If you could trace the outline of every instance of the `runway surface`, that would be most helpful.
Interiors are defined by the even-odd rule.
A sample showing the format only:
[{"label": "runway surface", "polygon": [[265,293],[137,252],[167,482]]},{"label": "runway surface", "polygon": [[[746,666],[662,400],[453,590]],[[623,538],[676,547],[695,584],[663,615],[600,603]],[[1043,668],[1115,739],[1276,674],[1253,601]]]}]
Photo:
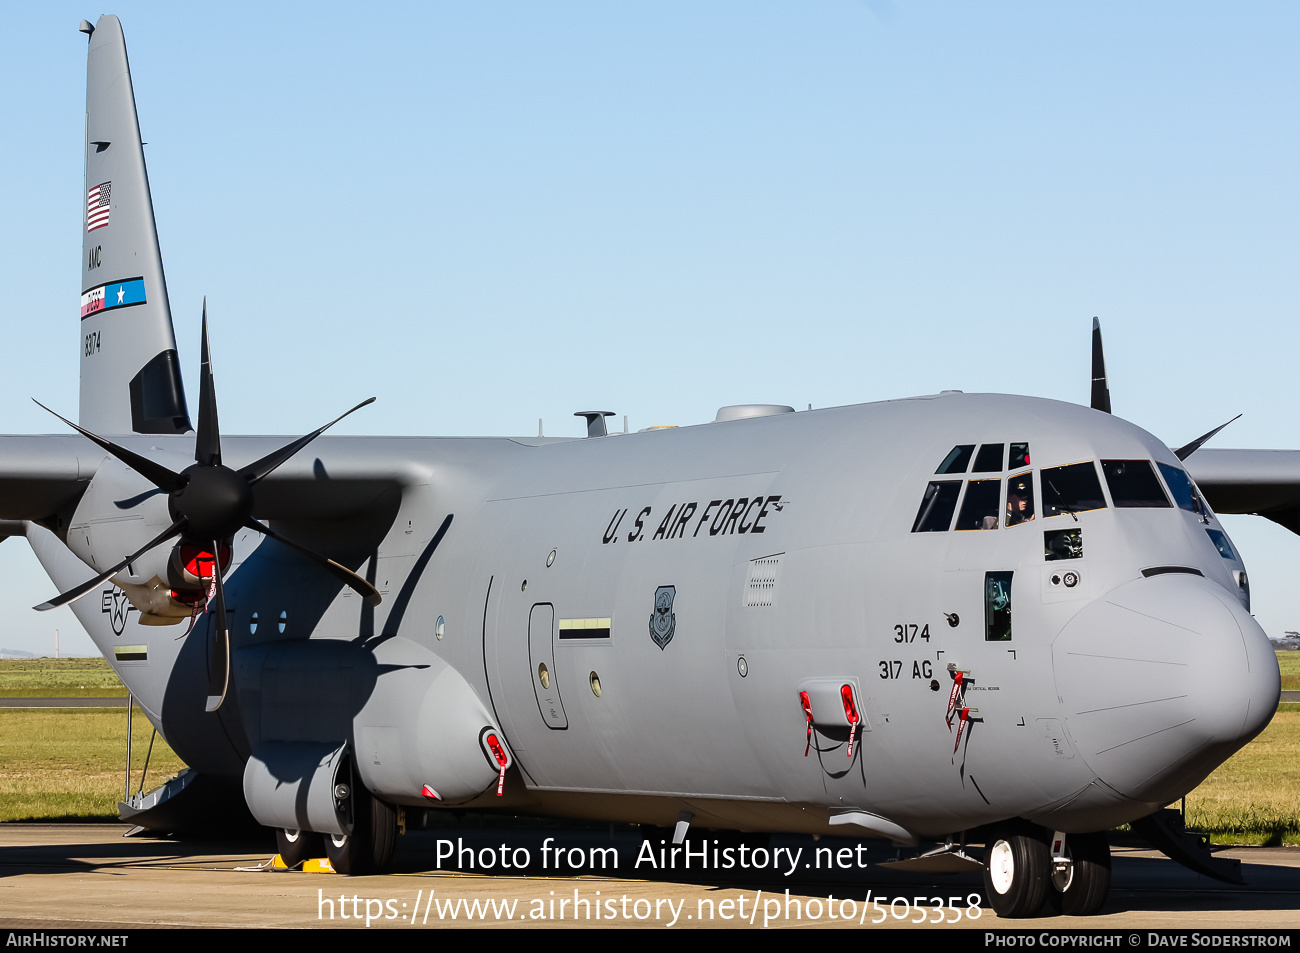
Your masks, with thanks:
[{"label": "runway surface", "polygon": [[[3,824],[0,828],[0,926],[11,929],[65,929],[165,927],[432,928],[443,926],[841,927],[939,929],[998,928],[1132,930],[1295,930],[1300,927],[1300,848],[1241,848],[1224,852],[1241,860],[1248,887],[1235,887],[1203,878],[1148,850],[1115,848],[1113,889],[1102,915],[1088,919],[1042,918],[1030,921],[1000,921],[984,906],[980,874],[906,875],[873,866],[860,870],[853,842],[773,837],[765,854],[731,855],[734,869],[685,869],[657,870],[660,845],[633,833],[563,828],[418,831],[400,838],[393,873],[365,877],[252,870],[271,858],[269,842],[175,841],[122,837],[125,825]],[[822,860],[843,870],[816,871]]]}]

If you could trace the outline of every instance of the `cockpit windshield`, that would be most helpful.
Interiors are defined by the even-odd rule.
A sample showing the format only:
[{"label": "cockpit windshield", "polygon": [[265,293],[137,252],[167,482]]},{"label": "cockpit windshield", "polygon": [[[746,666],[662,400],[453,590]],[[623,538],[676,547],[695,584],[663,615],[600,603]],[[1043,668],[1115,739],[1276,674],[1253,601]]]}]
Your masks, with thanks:
[{"label": "cockpit windshield", "polygon": [[1171,505],[1153,469],[1150,460],[1102,460],[1102,467],[1114,504],[1117,508],[1158,507],[1167,508]]},{"label": "cockpit windshield", "polygon": [[999,528],[999,501],[1001,494],[1001,484],[999,480],[973,480],[969,481],[956,526],[956,530],[986,530]]},{"label": "cockpit windshield", "polygon": [[1074,513],[1105,508],[1106,504],[1094,464],[1089,462],[1044,469],[1040,473],[1042,490],[1044,517],[1067,513]]},{"label": "cockpit windshield", "polygon": [[1202,515],[1208,514],[1209,510],[1195,485],[1184,470],[1164,463],[1158,463],[1157,465],[1164,477],[1177,505],[1182,509]]}]

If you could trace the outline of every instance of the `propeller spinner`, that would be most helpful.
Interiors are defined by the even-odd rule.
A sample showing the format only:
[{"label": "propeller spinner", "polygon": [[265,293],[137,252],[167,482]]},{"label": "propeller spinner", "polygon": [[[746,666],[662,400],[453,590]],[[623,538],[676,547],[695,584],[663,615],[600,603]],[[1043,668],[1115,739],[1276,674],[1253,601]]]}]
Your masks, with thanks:
[{"label": "propeller spinner", "polygon": [[[291,541],[254,518],[254,486],[335,423],[376,399],[371,397],[311,433],[236,471],[222,464],[214,380],[211,365],[205,303],[203,309],[200,392],[194,464],[177,473],[89,431],[36,403],[166,492],[173,524],[144,546],[98,576],[35,607],[39,612],[67,605],[83,597],[158,545],[177,537],[220,553],[222,541],[230,539],[240,528],[250,528],[293,549],[324,568],[375,606],[382,600],[378,591],[366,580],[344,566]],[[221,568],[214,557],[212,582],[215,605],[215,624],[210,627],[208,711],[216,711],[225,699],[229,675],[229,637]]]}]

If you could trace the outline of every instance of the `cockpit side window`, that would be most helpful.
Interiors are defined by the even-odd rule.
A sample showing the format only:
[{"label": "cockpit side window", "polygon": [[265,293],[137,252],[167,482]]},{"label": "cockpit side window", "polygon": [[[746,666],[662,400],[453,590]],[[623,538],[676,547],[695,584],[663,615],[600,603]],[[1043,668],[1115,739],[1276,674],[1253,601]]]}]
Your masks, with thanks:
[{"label": "cockpit side window", "polygon": [[1208,513],[1208,508],[1195,485],[1185,471],[1179,468],[1159,462],[1157,465],[1164,477],[1177,505],[1182,509],[1200,514]]},{"label": "cockpit side window", "polygon": [[1087,462],[1059,467],[1043,469],[1040,473],[1045,517],[1105,508],[1106,504],[1094,464]]},{"label": "cockpit side window", "polygon": [[1012,639],[1011,624],[1011,596],[1013,571],[985,572],[985,605],[986,641],[1008,641]]},{"label": "cockpit side window", "polygon": [[958,445],[953,448],[936,470],[935,474],[965,474],[976,445]]},{"label": "cockpit side window", "polygon": [[1011,443],[1010,448],[1009,461],[1008,465],[1009,469],[1017,469],[1030,466],[1029,443]]},{"label": "cockpit side window", "polygon": [[929,482],[911,532],[946,532],[949,528],[961,489],[961,480]]},{"label": "cockpit side window", "polygon": [[1006,523],[1008,527],[1033,520],[1035,516],[1034,496],[1031,470],[1011,477],[1007,480],[1007,512]]},{"label": "cockpit side window", "polygon": [[1171,505],[1155,474],[1149,460],[1102,460],[1102,467],[1114,504],[1118,508],[1158,507],[1167,508]]},{"label": "cockpit side window", "polygon": [[969,481],[956,527],[957,530],[983,530],[996,529],[999,524],[999,502],[1001,494],[1001,480],[973,480]]},{"label": "cockpit side window", "polygon": [[999,472],[1003,470],[1003,463],[1005,444],[985,444],[981,446],[972,472],[978,473]]},{"label": "cockpit side window", "polygon": [[1225,534],[1217,530],[1207,528],[1206,531],[1218,551],[1223,558],[1233,560],[1238,559]]}]

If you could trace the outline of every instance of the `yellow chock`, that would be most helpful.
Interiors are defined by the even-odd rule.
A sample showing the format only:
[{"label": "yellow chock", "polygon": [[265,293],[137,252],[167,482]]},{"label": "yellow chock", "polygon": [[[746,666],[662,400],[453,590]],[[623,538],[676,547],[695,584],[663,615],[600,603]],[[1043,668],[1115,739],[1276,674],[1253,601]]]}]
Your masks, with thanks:
[{"label": "yellow chock", "polygon": [[291,867],[286,864],[281,855],[277,853],[272,860],[271,869],[278,871],[286,871],[298,869],[304,872],[315,873],[336,873],[327,858],[308,859],[297,866]]}]

